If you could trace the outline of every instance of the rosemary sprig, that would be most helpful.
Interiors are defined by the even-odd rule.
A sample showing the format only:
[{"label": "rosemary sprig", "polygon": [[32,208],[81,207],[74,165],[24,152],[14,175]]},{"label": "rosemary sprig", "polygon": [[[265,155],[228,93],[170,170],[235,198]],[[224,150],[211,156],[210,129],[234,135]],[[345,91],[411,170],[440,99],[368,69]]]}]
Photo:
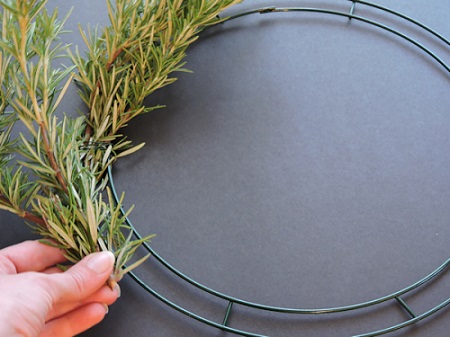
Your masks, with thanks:
[{"label": "rosemary sprig", "polygon": [[[111,25],[105,28],[100,35],[98,29],[84,31],[80,29],[87,48],[87,53],[83,57],[78,49],[70,55],[77,69],[76,80],[80,88],[80,95],[89,108],[87,134],[93,142],[113,143],[112,152],[118,156],[129,154],[139,149],[142,144],[130,149],[131,143],[119,134],[120,129],[126,126],[130,120],[141,114],[149,112],[162,106],[146,107],[143,102],[145,98],[156,90],[172,83],[177,79],[170,76],[177,71],[185,71],[183,62],[188,46],[195,41],[202,30],[221,21],[218,15],[226,8],[241,1],[238,0],[191,0],[187,1],[175,0],[117,0],[114,5],[108,0],[108,12]],[[99,161],[97,153],[92,155]]]},{"label": "rosemary sprig", "polygon": [[[45,7],[46,0],[0,0],[2,11],[0,17],[0,81],[2,89],[0,95],[0,208],[13,212],[30,222],[47,243],[62,248],[70,261],[76,262],[92,252],[107,250],[114,252],[117,262],[110,282],[120,280],[125,273],[141,264],[147,257],[130,263],[134,253],[143,241],[149,240],[152,236],[139,240],[132,240],[132,230],[125,224],[128,213],[122,214],[123,197],[116,205],[107,186],[105,171],[118,158],[132,153],[144,145],[134,146],[118,132],[134,117],[159,107],[144,107],[144,99],[154,91],[175,81],[171,74],[176,71],[184,71],[184,59],[187,47],[196,40],[201,30],[220,21],[218,14],[239,0],[119,0],[106,2],[111,24],[100,33],[98,29],[85,31],[81,30],[88,51],[83,57],[78,49],[72,51],[59,41],[67,16],[60,21],[56,10],[49,14]],[[57,111],[74,77],[77,81],[81,98],[88,106],[89,116],[74,118],[58,115]],[[28,132],[12,140],[11,130],[19,120]],[[72,67],[55,67],[56,61],[61,58],[74,62]],[[20,154],[21,159],[16,159],[15,154]]]}]

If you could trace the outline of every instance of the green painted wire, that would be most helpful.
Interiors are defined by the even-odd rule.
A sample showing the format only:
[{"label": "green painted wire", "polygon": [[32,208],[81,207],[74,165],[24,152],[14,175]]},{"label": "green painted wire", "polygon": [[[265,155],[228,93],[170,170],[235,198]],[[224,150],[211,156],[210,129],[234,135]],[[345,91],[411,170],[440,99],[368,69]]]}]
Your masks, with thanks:
[{"label": "green painted wire", "polygon": [[[221,293],[203,285],[192,279],[171,265],[153,250],[148,244],[144,244],[145,249],[149,251],[156,259],[177,276],[192,285],[214,296],[228,301],[230,307],[235,304],[268,311],[295,314],[326,314],[354,310],[379,304],[399,297],[423,285],[444,271],[450,264],[450,259],[446,261],[431,273],[410,286],[394,293],[374,300],[348,306],[316,309],[305,309],[287,308],[264,305],[246,301]],[[348,0],[352,2],[352,7],[349,13],[317,8],[293,7],[268,7],[240,13],[227,18],[225,22],[253,14],[259,14],[289,12],[311,12],[341,16],[367,23],[382,29],[400,37],[416,46],[434,59],[446,70],[450,73],[450,66],[424,45],[397,30],[383,24],[354,14],[355,4],[366,5],[386,12],[408,21],[433,35],[449,46],[450,42],[442,36],[427,26],[409,17],[385,7],[360,0]],[[148,292],[174,309],[205,324],[239,335],[251,337],[262,337],[264,336],[236,329],[207,319],[181,307],[163,296],[152,289],[134,273],[130,273],[131,277]],[[406,327],[430,316],[450,304],[450,298],[426,312],[412,318],[399,324],[387,328],[364,334],[358,335],[358,337],[368,337],[382,335]],[[117,193],[114,184],[111,166],[108,173],[114,197],[118,200]],[[128,224],[133,230],[137,238],[142,238],[132,223],[127,219]],[[227,310],[225,321],[231,311]]]}]

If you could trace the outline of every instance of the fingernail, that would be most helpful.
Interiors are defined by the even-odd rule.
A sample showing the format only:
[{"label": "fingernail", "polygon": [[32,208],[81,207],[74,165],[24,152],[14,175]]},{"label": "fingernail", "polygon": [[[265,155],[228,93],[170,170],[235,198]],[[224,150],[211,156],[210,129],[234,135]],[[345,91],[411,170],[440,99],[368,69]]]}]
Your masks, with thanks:
[{"label": "fingernail", "polygon": [[103,304],[105,310],[105,314],[108,314],[109,312],[109,307],[105,304]]},{"label": "fingernail", "polygon": [[114,288],[114,289],[117,294],[117,298],[120,298],[121,296],[121,289],[119,285],[117,283]]},{"label": "fingernail", "polygon": [[95,253],[91,255],[88,259],[87,264],[88,268],[89,268],[99,274],[105,273],[105,272],[110,270],[113,265],[115,260],[114,255],[113,253],[109,252],[98,252],[100,253]]}]

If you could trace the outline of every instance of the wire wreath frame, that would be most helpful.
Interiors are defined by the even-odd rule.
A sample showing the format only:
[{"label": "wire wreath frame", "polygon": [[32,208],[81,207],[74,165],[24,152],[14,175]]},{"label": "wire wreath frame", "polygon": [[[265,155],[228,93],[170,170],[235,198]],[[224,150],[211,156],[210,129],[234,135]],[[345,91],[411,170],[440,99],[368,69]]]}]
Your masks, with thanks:
[{"label": "wire wreath frame", "polygon": [[[226,302],[226,309],[224,313],[222,322],[216,322],[195,313],[175,303],[153,289],[133,272],[129,273],[132,279],[147,292],[177,311],[200,322],[224,331],[238,335],[254,337],[264,337],[264,335],[235,328],[229,325],[229,319],[235,305],[251,308],[256,310],[297,315],[314,315],[329,314],[352,311],[369,307],[373,307],[389,301],[397,302],[399,306],[405,310],[409,317],[402,322],[389,327],[357,335],[363,337],[383,335],[412,325],[436,313],[450,304],[450,297],[444,300],[430,310],[418,314],[404,301],[404,296],[415,290],[419,290],[439,275],[443,274],[448,268],[450,264],[450,258],[429,274],[407,287],[388,295],[365,302],[338,307],[319,308],[311,309],[282,307],[267,305],[251,302],[225,294],[210,288],[194,280],[173,266],[161,256],[148,244],[144,243],[144,247],[153,257],[157,261],[173,275],[190,285],[195,287],[209,295]],[[376,10],[412,25],[432,38],[440,41],[446,48],[450,47],[450,41],[434,30],[412,18],[396,11],[370,2],[357,0],[344,0],[351,3],[347,12],[330,9],[306,7],[266,7],[247,11],[228,17],[222,24],[248,15],[289,12],[305,12],[344,17],[352,20],[359,21],[378,28],[402,38],[419,49],[437,62],[445,70],[450,73],[450,66],[428,47],[398,30],[378,21],[355,14],[355,8],[360,5]],[[117,202],[119,200],[114,183],[112,167],[108,168],[108,173],[110,185]],[[138,239],[143,238],[128,218],[128,224]]]}]

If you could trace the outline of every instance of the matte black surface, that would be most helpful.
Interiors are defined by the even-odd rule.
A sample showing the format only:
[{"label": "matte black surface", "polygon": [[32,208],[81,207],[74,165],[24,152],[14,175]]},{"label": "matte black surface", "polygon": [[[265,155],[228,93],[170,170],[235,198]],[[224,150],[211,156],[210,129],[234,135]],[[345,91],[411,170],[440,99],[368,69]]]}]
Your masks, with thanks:
[{"label": "matte black surface", "polygon": [[[149,97],[147,105],[164,104],[166,108],[138,118],[124,131],[131,140],[148,143],[141,152],[118,162],[114,169],[117,188],[126,192],[126,203],[136,205],[130,218],[142,234],[157,233],[152,246],[164,257],[189,276],[217,290],[248,300],[280,306],[315,308],[346,305],[377,298],[405,287],[429,273],[449,257],[450,213],[450,94],[450,75],[421,51],[397,37],[363,23],[326,15],[282,13],[238,19],[208,31],[189,51],[187,66],[194,74],[178,73],[179,81]],[[196,322],[170,309],[138,288],[128,277],[121,282],[123,295],[103,323],[82,336],[232,336]],[[230,318],[230,325],[271,336],[347,336],[383,328],[405,319],[406,313],[394,303],[382,310],[314,317],[285,316],[251,311],[236,307]],[[219,322],[225,313],[227,302],[213,300],[175,280],[151,260],[137,271],[148,283],[178,303]],[[377,1],[415,18],[450,38],[448,18],[450,3],[443,1],[402,0],[394,1]],[[75,6],[68,27],[76,32],[64,38],[76,44],[82,45],[76,26],[107,22],[103,1],[52,2],[50,6],[59,5],[61,13]],[[428,291],[405,299],[419,313],[449,298],[449,276],[444,276],[432,284]],[[389,336],[447,336],[450,326],[447,309],[430,319]],[[0,247],[32,238],[28,227],[12,215],[2,212]],[[450,61],[450,49],[405,25],[392,20],[392,24],[434,47],[444,59]],[[276,5],[330,5],[335,9],[351,8],[349,1],[277,1]],[[82,106],[74,87],[64,106],[66,112],[74,113]],[[274,4],[269,1],[246,1],[238,9]]]}]

